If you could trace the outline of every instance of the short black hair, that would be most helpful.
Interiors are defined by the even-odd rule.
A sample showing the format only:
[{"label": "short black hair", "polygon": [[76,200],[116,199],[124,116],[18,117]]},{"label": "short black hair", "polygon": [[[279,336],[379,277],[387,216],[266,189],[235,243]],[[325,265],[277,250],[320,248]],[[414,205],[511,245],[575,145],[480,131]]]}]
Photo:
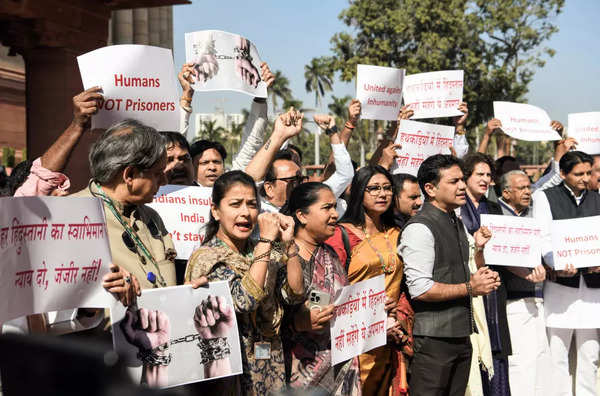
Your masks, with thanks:
[{"label": "short black hair", "polygon": [[221,155],[223,162],[224,162],[227,156],[226,150],[222,144],[218,142],[214,141],[204,140],[198,140],[191,145],[190,154],[192,157],[192,159],[199,155],[201,156],[205,150],[214,149]]},{"label": "short black hair", "polygon": [[400,173],[392,175],[392,177],[397,196],[398,195],[402,193],[404,185],[406,181],[413,183],[418,184],[418,179],[414,175],[405,173]]},{"label": "short black hair", "polygon": [[183,149],[186,149],[189,153],[191,152],[189,143],[183,134],[178,132],[168,131],[160,131],[159,133],[162,135],[166,143],[166,147],[169,148],[173,146],[178,146]]},{"label": "short black hair", "polygon": [[300,161],[302,164],[303,158],[303,154],[301,150],[298,146],[292,144],[288,144],[287,147],[287,149],[290,149],[294,151],[298,154]]},{"label": "short black hair", "polygon": [[294,162],[293,158],[294,156],[292,152],[287,149],[279,150],[275,155],[266,172],[264,179],[265,182],[272,181],[276,179],[275,169],[274,164],[277,160],[286,160]]},{"label": "short black hair", "polygon": [[488,155],[483,153],[475,152],[466,155],[463,159],[463,164],[462,169],[464,174],[465,180],[471,177],[474,171],[475,166],[480,163],[486,163],[490,168],[491,174],[495,176],[495,167],[494,160]]},{"label": "short black hair", "polygon": [[580,163],[588,163],[593,167],[593,157],[588,154],[581,151],[570,151],[563,155],[559,162],[559,168],[565,175],[571,172],[576,165]]},{"label": "short black hair", "polygon": [[454,166],[458,166],[462,169],[462,161],[458,158],[451,155],[443,154],[436,154],[424,160],[420,167],[419,167],[417,176],[421,190],[426,199],[430,199],[425,189],[425,184],[431,183],[435,185],[439,183],[442,170],[448,169]]}]

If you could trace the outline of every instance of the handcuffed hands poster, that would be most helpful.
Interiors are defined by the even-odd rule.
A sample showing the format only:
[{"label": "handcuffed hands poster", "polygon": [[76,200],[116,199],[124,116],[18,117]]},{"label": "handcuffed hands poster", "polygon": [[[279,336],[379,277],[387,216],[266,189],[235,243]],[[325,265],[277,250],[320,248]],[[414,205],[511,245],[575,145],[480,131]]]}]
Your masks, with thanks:
[{"label": "handcuffed hands poster", "polygon": [[185,34],[186,63],[194,63],[193,82],[192,86],[195,91],[208,91],[229,90],[236,91],[263,98],[267,96],[266,84],[261,79],[261,60],[257,48],[250,40],[237,34],[215,30],[205,30]]},{"label": "handcuffed hands poster", "polygon": [[463,82],[464,72],[461,70],[451,70],[447,71],[440,71],[407,75],[404,78],[403,96],[405,105],[414,111],[413,119],[459,116],[463,114],[458,108],[462,101],[463,91]]},{"label": "handcuffed hands poster", "polygon": [[115,45],[98,49],[77,57],[84,89],[100,86],[103,91],[104,100],[100,101],[98,114],[92,117],[92,128],[107,128],[117,122],[127,119],[136,119],[159,130],[172,131],[179,130],[179,103],[176,85],[174,64],[171,50],[152,46],[138,45]]},{"label": "handcuffed hands poster", "polygon": [[0,270],[0,322],[29,314],[82,307],[93,308],[108,307],[114,299],[102,286],[102,277],[108,273],[111,259],[104,213],[100,200],[95,198],[43,197],[28,197],[10,198],[0,198],[0,255],[2,259]]},{"label": "handcuffed hands poster", "polygon": [[551,120],[546,111],[538,107],[528,104],[498,101],[493,101],[494,117],[500,120],[502,124],[502,131],[508,135],[516,139],[528,141],[541,141],[560,140],[560,136],[555,130],[551,128]]},{"label": "handcuffed hands poster", "polygon": [[137,300],[137,306],[126,308],[117,302],[111,307],[111,319],[113,326],[113,340],[115,349],[126,366],[135,381],[153,387],[170,387],[217,378],[242,374],[241,353],[237,322],[228,282],[220,281],[211,283],[206,287],[194,289],[190,285],[144,290]]},{"label": "handcuffed hands poster", "polygon": [[367,65],[357,65],[357,80],[356,97],[361,103],[361,118],[365,119],[384,120],[396,120],[401,107],[402,93],[402,87],[404,75],[404,69]]},{"label": "handcuffed hands poster", "polygon": [[204,242],[204,230],[209,220],[212,192],[212,188],[195,186],[167,185],[161,187],[154,198],[153,203],[147,204],[158,212],[171,236],[176,250],[178,259],[188,259],[192,252]]}]

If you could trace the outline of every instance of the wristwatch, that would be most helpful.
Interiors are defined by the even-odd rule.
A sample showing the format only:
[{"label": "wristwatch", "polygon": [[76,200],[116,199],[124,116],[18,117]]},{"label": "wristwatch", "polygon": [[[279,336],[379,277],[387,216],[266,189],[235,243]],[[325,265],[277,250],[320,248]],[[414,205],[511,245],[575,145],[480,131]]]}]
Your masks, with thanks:
[{"label": "wristwatch", "polygon": [[325,134],[328,136],[329,136],[335,133],[338,133],[338,130],[336,125],[335,124],[332,128],[328,128],[325,130]]}]

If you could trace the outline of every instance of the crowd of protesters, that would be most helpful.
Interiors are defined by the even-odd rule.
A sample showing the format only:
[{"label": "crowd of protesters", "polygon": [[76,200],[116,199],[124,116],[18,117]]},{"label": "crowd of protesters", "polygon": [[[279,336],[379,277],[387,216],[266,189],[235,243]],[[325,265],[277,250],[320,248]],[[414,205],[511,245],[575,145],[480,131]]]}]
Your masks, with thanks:
[{"label": "crowd of protesters", "polygon": [[[600,268],[553,270],[551,220],[600,215],[600,160],[576,149],[576,140],[565,137],[554,145],[554,155],[545,174],[533,184],[514,157],[502,155],[495,160],[485,153],[491,136],[503,127],[498,119],[490,120],[479,148],[470,149],[465,137],[468,103],[458,106],[463,115],[452,120],[457,129],[451,155],[438,154],[424,160],[416,176],[389,173],[394,161],[399,121],[392,124],[367,166],[357,169],[346,149],[362,114],[359,100],[352,100],[340,131],[331,115],[315,115],[315,121],[330,138],[331,154],[321,176],[306,177],[300,149],[286,142],[301,132],[304,115],[293,108],[275,118],[272,131],[267,131],[267,100],[254,98],[237,153],[228,153],[220,142],[199,140],[190,145],[189,121],[193,92],[189,81],[194,65],[185,64],[178,76],[182,87],[180,131],[158,131],[136,120],[123,120],[105,131],[89,149],[90,182],[81,192],[70,191],[69,176],[62,173],[81,136],[86,133],[103,97],[101,87],[90,88],[73,98],[73,121],[41,158],[19,164],[2,183],[2,196],[71,196],[100,198],[105,210],[113,271],[103,279],[103,287],[128,307],[143,290],[191,283],[195,288],[216,280],[227,280],[233,300],[242,353],[243,374],[198,384],[194,391],[249,395],[277,394],[291,390],[336,395],[481,395],[492,396],[596,394],[596,375],[600,358],[600,315],[590,315],[600,304]],[[385,280],[388,343],[333,367],[328,326],[334,315],[333,305],[312,310],[306,300],[314,289],[334,298],[344,286],[383,275]],[[161,186],[167,184],[212,187],[212,203],[204,243],[186,260],[176,260],[176,249],[158,213],[148,206]],[[481,214],[538,218],[542,226],[543,254],[536,268],[486,265],[483,249],[493,234],[481,222]],[[228,355],[215,344],[207,361],[216,368]],[[261,77],[269,89],[275,78],[265,63],[261,66]],[[269,359],[256,358],[256,344],[269,342]],[[111,329],[107,317],[94,333],[101,338]],[[397,120],[410,119],[413,112],[403,106]],[[226,318],[225,312],[208,320],[206,327]],[[555,121],[551,125],[562,137],[563,125]],[[569,351],[575,355],[575,369],[570,368]],[[225,159],[232,155],[232,167],[226,170]],[[103,317],[103,310],[86,314]],[[572,322],[572,329],[555,324]],[[164,350],[147,351],[160,357]]]}]

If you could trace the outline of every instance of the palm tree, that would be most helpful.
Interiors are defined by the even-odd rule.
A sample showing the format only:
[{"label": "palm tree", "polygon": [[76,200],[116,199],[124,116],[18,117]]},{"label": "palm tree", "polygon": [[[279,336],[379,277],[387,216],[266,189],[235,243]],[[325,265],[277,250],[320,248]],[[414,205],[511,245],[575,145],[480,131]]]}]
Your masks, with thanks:
[{"label": "palm tree", "polygon": [[225,132],[224,128],[217,126],[215,119],[210,121],[202,121],[200,130],[197,132],[196,137],[193,141],[204,139],[212,141],[218,141],[222,140],[221,133]]},{"label": "palm tree", "polygon": [[279,69],[273,73],[275,78],[273,83],[269,89],[269,93],[273,106],[273,110],[276,114],[277,110],[277,98],[279,98],[283,101],[291,99],[292,93],[291,89],[289,87],[290,82],[287,77],[285,77],[281,71]]},{"label": "palm tree", "polygon": [[310,64],[305,66],[305,76],[306,82],[305,87],[307,92],[315,92],[315,107],[319,107],[321,104],[321,100],[326,91],[331,91],[333,82],[333,72],[323,60],[319,58],[313,58]]},{"label": "palm tree", "polygon": [[328,106],[328,108],[333,115],[339,120],[337,121],[343,122],[348,117],[347,110],[348,102],[353,98],[348,95],[344,97],[340,98],[336,97],[337,96],[331,95],[332,101]]}]

